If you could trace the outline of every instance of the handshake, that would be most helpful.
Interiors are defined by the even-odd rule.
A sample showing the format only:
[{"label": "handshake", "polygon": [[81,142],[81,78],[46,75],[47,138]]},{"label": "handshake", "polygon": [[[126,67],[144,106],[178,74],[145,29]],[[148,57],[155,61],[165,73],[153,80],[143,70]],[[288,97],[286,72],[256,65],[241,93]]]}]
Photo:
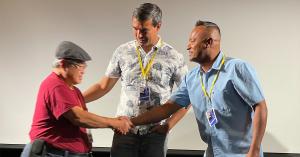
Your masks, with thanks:
[{"label": "handshake", "polygon": [[113,120],[111,124],[112,129],[117,132],[125,135],[126,134],[128,133],[131,128],[135,127],[132,122],[130,118],[126,116],[120,116],[116,118],[113,118]]},{"label": "handshake", "polygon": [[[143,122],[142,118],[140,117],[128,118],[130,117],[124,116],[120,116],[116,118],[113,118],[113,120],[110,126],[111,126],[114,131],[118,133],[126,135],[130,130],[130,129],[135,127],[135,125],[139,125],[144,124],[151,123],[151,121]],[[159,124],[155,125],[148,131],[153,132],[154,132],[162,134],[166,134],[171,130],[172,126],[168,121],[167,123],[163,124]]]}]

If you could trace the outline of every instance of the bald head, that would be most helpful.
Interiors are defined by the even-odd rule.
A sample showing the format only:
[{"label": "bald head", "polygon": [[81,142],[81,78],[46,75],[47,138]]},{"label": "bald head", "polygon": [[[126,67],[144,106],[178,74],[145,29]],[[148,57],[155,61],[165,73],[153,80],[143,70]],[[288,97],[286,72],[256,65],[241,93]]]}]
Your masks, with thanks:
[{"label": "bald head", "polygon": [[212,22],[206,21],[202,21],[200,20],[196,22],[195,27],[201,27],[205,28],[206,33],[207,37],[209,37],[215,40],[219,40],[221,39],[221,35],[220,30],[217,24],[216,24]]},{"label": "bald head", "polygon": [[219,27],[215,24],[211,22],[201,21],[197,21],[195,27],[192,31],[190,35],[189,42],[187,50],[189,50],[189,56],[190,60],[199,63],[203,66],[205,66],[210,67],[216,57],[220,51],[220,40],[221,38],[220,31]]},{"label": "bald head", "polygon": [[203,38],[209,43],[211,50],[214,53],[218,53],[220,50],[220,45],[221,35],[220,30],[217,24],[216,24],[212,22],[206,21],[202,21],[200,20],[196,22],[195,27],[196,28],[202,29],[203,35],[204,33]]}]

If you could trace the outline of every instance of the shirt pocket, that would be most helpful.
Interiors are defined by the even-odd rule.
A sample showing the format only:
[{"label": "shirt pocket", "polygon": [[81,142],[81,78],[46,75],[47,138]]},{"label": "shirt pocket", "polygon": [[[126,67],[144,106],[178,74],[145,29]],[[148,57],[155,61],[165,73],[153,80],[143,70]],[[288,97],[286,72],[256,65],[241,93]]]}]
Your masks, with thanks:
[{"label": "shirt pocket", "polygon": [[212,102],[213,108],[214,108],[220,112],[218,113],[222,116],[226,116],[227,117],[231,116],[231,113],[232,109],[230,103],[227,99],[230,99],[230,91],[226,89],[219,90],[215,89],[213,92]]}]

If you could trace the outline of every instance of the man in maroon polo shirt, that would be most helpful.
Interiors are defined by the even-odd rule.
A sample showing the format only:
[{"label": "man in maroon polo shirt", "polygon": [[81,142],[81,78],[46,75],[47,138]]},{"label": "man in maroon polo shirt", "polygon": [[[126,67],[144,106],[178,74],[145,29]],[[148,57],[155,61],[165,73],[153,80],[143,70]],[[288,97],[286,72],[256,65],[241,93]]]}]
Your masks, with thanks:
[{"label": "man in maroon polo shirt", "polygon": [[87,67],[86,62],[92,59],[87,52],[72,42],[64,41],[58,47],[56,54],[56,59],[53,65],[53,72],[41,83],[37,98],[37,100],[30,133],[31,142],[25,146],[21,156],[24,157],[43,156],[52,157],[91,157],[92,140],[86,128],[111,128],[119,130],[121,133],[125,134],[131,126],[131,123],[125,118],[110,118],[104,117],[88,112],[81,91],[73,85],[79,84],[82,80],[85,69]]}]

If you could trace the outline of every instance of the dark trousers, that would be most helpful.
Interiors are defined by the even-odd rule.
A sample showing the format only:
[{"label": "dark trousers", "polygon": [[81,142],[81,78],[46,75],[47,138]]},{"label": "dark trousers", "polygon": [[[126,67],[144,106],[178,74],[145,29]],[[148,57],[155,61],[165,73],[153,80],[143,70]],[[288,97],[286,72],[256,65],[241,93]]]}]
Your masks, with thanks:
[{"label": "dark trousers", "polygon": [[[92,154],[80,154],[72,153],[68,151],[61,150],[54,148],[49,147],[46,149],[47,151],[43,157],[93,157]],[[21,157],[30,157],[30,153],[32,146],[31,142],[30,144],[29,142],[28,144],[26,144],[21,154]]]},{"label": "dark trousers", "polygon": [[154,133],[150,133],[145,135],[141,135],[130,133],[126,134],[128,135],[123,135],[115,133],[113,139],[113,141],[111,151],[111,157],[166,157],[167,149],[167,135],[163,134]]}]

